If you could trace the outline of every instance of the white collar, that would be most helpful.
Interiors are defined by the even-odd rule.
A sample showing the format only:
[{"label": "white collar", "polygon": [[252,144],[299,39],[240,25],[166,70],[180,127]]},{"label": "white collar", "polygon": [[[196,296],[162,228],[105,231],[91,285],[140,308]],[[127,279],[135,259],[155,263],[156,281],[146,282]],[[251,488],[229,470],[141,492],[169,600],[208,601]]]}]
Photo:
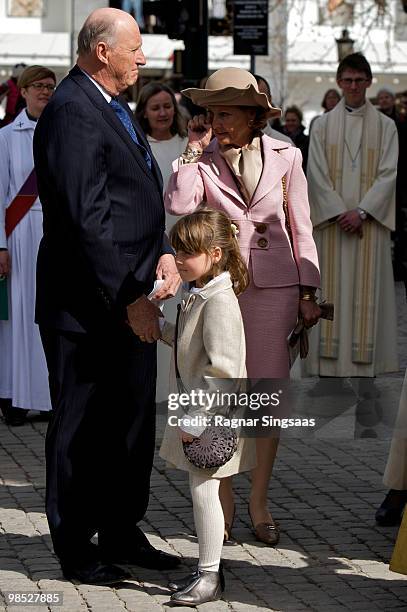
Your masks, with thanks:
[{"label": "white collar", "polygon": [[84,70],[81,67],[80,69],[88,78],[97,88],[102,94],[108,103],[110,103],[112,96],[109,94],[107,92],[97,81]]},{"label": "white collar", "polygon": [[207,284],[202,287],[192,287],[189,289],[189,293],[194,294],[198,294],[206,290],[223,281],[224,280],[229,279],[230,281],[230,274],[227,270],[219,275],[210,280]]},{"label": "white collar", "polygon": [[345,104],[345,107],[348,113],[351,114],[360,115],[364,113],[366,108],[366,101],[364,104],[359,107],[355,108],[350,107]]},{"label": "white collar", "polygon": [[23,109],[19,115],[14,119],[13,124],[13,130],[20,131],[30,129],[35,129],[36,125],[36,122],[32,120],[27,116],[26,109]]}]

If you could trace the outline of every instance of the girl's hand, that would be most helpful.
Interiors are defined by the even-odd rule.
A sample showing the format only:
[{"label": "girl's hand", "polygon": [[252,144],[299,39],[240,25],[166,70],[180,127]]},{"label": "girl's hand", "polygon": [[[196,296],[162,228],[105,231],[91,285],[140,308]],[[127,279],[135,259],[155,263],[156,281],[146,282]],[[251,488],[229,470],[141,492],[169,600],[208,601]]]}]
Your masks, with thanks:
[{"label": "girl's hand", "polygon": [[202,149],[203,150],[208,146],[211,140],[212,136],[212,128],[211,123],[209,123],[204,115],[197,115],[192,118],[188,123],[188,144],[193,145]]},{"label": "girl's hand", "polygon": [[182,442],[187,443],[189,443],[193,441],[196,437],[197,436],[192,436],[192,435],[184,431],[180,428],[179,427],[179,432]]}]

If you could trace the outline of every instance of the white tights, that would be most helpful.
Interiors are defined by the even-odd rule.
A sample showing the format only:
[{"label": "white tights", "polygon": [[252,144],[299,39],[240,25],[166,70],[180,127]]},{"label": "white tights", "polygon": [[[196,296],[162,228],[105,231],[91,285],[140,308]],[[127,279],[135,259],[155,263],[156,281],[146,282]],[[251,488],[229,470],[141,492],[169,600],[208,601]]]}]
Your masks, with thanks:
[{"label": "white tights", "polygon": [[224,517],[221,504],[219,498],[219,487],[220,483],[219,479],[204,477],[191,472],[189,480],[193,505],[194,520],[199,544],[199,558],[198,569],[217,572],[219,568],[224,536]]}]

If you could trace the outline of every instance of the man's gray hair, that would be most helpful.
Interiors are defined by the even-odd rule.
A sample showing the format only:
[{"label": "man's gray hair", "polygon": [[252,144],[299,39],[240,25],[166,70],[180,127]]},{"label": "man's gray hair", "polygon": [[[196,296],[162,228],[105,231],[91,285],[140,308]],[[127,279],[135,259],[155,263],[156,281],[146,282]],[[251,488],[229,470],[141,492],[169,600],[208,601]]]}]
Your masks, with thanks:
[{"label": "man's gray hair", "polygon": [[84,24],[78,35],[78,55],[81,56],[92,54],[99,42],[104,42],[110,46],[114,45],[116,38],[116,26],[114,21],[87,19]]}]

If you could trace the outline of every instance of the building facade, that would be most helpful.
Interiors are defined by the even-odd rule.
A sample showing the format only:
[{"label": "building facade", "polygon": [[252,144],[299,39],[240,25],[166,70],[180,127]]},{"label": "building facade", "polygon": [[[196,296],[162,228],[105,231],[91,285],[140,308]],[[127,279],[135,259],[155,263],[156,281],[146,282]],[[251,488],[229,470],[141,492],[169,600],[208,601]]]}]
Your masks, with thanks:
[{"label": "building facade", "polygon": [[[337,64],[337,40],[345,27],[354,41],[354,49],[362,51],[371,63],[375,78],[369,93],[373,97],[380,87],[386,86],[398,91],[407,90],[407,14],[403,12],[401,0],[389,0],[384,3],[373,0],[294,0],[269,0],[269,58],[257,57],[255,63],[256,71],[264,75],[270,82],[275,102],[285,105],[295,103],[303,109],[307,122],[319,109],[324,92],[335,85],[335,75]],[[108,0],[0,0],[0,81],[7,79],[14,64],[21,62],[48,65],[61,78],[75,61],[77,33],[86,16],[95,8],[108,5]],[[166,35],[143,33],[143,46],[148,62],[143,72],[145,78],[171,78],[174,50],[183,48],[183,40],[169,40]],[[225,34],[209,37],[209,70],[213,71],[224,66],[250,67],[250,56],[233,56],[233,38]],[[230,3],[226,0],[209,0],[209,13],[212,24],[230,14]]]}]

